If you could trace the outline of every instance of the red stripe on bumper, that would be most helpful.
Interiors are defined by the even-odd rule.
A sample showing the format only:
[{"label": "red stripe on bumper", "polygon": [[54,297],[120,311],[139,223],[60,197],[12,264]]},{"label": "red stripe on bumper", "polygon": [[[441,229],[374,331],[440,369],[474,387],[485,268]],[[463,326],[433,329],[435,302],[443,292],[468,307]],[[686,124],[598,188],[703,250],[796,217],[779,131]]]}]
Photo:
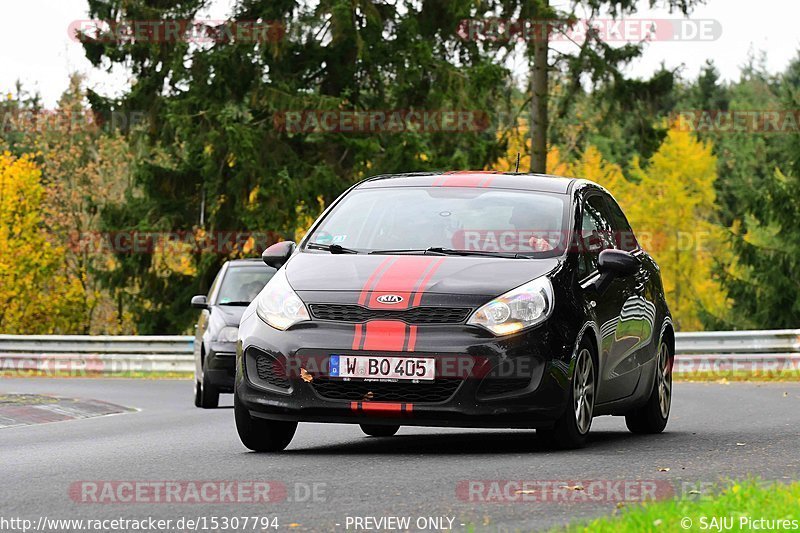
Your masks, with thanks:
[{"label": "red stripe on bumper", "polygon": [[366,323],[366,330],[363,345],[363,350],[392,351],[403,351],[406,342],[407,326],[404,322],[398,321],[371,321]]},{"label": "red stripe on bumper", "polygon": [[353,350],[359,350],[360,348],[362,338],[363,334],[363,324],[355,324],[355,332],[352,347]]},{"label": "red stripe on bumper", "polygon": [[368,412],[381,413],[409,413],[413,411],[413,404],[409,403],[368,402],[351,402],[350,407],[351,411],[370,413]]}]

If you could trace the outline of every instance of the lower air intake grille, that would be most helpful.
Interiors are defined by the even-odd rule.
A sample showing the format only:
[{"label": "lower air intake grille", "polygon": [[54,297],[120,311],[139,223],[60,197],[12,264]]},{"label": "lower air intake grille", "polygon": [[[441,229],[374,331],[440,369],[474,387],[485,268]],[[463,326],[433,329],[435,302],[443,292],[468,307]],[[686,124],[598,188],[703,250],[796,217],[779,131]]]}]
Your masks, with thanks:
[{"label": "lower air intake grille", "polygon": [[477,393],[481,396],[495,396],[523,389],[531,382],[530,378],[513,378],[491,377],[487,377],[482,382]]},{"label": "lower air intake grille", "polygon": [[459,379],[438,379],[431,383],[377,382],[364,382],[332,380],[327,378],[316,378],[312,383],[315,390],[319,395],[327,399],[358,401],[367,400],[418,403],[433,403],[446,401],[454,394],[463,380]]},{"label": "lower air intake grille", "polygon": [[286,375],[286,370],[284,365],[271,356],[261,353],[257,353],[256,358],[256,366],[259,379],[271,385],[286,389],[290,389],[290,383]]}]

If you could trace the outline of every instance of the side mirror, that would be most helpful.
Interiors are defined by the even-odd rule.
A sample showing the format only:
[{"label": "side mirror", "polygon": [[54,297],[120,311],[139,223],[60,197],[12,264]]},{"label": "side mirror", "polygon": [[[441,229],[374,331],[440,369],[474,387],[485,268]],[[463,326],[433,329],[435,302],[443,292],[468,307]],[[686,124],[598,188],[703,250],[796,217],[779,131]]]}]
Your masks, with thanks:
[{"label": "side mirror", "polygon": [[191,305],[193,308],[204,309],[208,309],[207,301],[207,297],[204,295],[194,295],[191,300]]},{"label": "side mirror", "polygon": [[262,254],[262,259],[266,265],[278,269],[287,262],[289,258],[295,250],[295,243],[292,241],[282,241],[267,248]]},{"label": "side mirror", "polygon": [[599,256],[598,269],[601,274],[608,274],[616,276],[629,276],[635,274],[640,269],[640,260],[629,252],[625,251],[612,249],[602,251]]}]

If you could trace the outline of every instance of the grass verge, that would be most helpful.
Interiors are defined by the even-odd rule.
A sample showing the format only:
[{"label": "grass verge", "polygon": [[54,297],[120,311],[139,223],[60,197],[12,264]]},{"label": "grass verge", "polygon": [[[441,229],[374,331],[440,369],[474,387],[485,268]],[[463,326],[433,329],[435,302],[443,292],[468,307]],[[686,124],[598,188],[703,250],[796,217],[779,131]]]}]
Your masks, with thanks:
[{"label": "grass verge", "polygon": [[552,530],[553,533],[603,532],[612,533],[636,533],[644,531],[661,532],[686,531],[800,531],[800,482],[794,482],[788,485],[759,483],[756,479],[743,482],[734,483],[714,495],[695,500],[685,498],[626,507],[616,516],[598,519],[586,524],[578,524]]},{"label": "grass verge", "polygon": [[675,382],[713,382],[723,384],[731,382],[796,382],[800,381],[800,373],[789,370],[778,372],[754,372],[742,371],[720,372],[716,371],[683,373],[677,372],[672,375]]}]

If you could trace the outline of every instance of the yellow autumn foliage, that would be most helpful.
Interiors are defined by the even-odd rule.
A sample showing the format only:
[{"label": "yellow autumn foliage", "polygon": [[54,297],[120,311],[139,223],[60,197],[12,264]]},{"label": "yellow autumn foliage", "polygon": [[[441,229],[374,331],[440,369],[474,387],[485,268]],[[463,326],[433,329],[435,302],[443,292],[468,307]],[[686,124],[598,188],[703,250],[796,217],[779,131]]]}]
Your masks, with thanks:
[{"label": "yellow autumn foliage", "polygon": [[634,159],[627,179],[619,166],[606,161],[595,147],[589,147],[578,162],[570,164],[561,162],[556,150],[552,158],[559,174],[589,179],[602,185],[612,193],[625,212],[642,246],[653,256],[660,266],[666,295],[677,329],[692,331],[703,329],[701,316],[704,312],[723,317],[728,304],[725,292],[712,275],[714,258],[729,257],[731,253],[722,237],[723,229],[712,222],[715,212],[715,188],[717,162],[710,145],[700,142],[689,132],[671,129],[659,150],[646,165]]},{"label": "yellow autumn foliage", "polygon": [[0,155],[0,333],[20,334],[76,333],[80,326],[84,295],[80,279],[66,275],[65,250],[61,244],[50,240],[44,228],[43,209],[45,190],[41,183],[41,169],[28,157],[16,158],[7,152]]},{"label": "yellow autumn foliage", "polygon": [[[725,292],[711,274],[715,259],[729,259],[734,256],[723,236],[723,229],[712,222],[715,214],[715,188],[717,162],[710,145],[700,142],[691,133],[672,128],[661,147],[646,165],[635,159],[627,176],[621,167],[604,159],[601,153],[593,146],[588,147],[578,161],[566,161],[556,146],[548,152],[548,173],[591,180],[602,185],[612,193],[625,212],[641,244],[659,262],[667,298],[677,328],[684,330],[702,330],[701,316],[704,312],[719,317],[727,315],[728,302]],[[520,171],[527,171],[530,163],[530,143],[525,123],[520,123],[517,127],[501,134],[509,136],[507,152],[492,169],[512,172],[516,164],[517,152],[521,153]]]}]

